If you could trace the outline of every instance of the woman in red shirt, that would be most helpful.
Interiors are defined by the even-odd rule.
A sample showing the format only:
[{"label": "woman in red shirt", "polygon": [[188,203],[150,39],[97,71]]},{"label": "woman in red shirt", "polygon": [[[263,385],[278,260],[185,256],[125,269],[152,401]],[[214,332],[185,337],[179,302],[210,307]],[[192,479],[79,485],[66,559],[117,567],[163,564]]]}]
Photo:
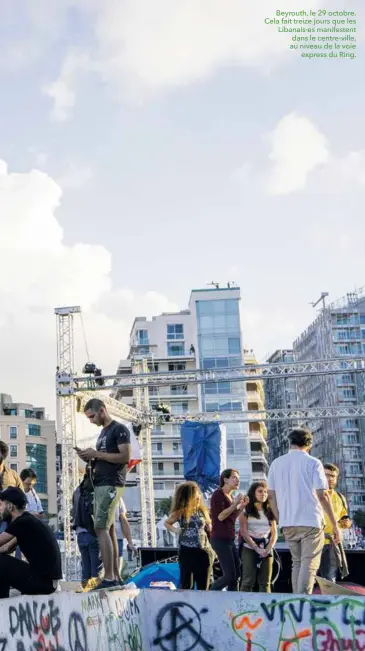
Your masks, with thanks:
[{"label": "woman in red shirt", "polygon": [[240,480],[239,473],[233,469],[227,469],[221,474],[220,481],[220,486],[213,494],[211,498],[211,517],[212,521],[211,544],[218,557],[223,575],[213,583],[211,590],[221,590],[226,588],[230,591],[237,591],[240,577],[240,564],[238,552],[235,543],[235,523],[237,518],[241,513],[248,501],[246,496],[239,494],[233,499],[232,493],[239,488]]}]

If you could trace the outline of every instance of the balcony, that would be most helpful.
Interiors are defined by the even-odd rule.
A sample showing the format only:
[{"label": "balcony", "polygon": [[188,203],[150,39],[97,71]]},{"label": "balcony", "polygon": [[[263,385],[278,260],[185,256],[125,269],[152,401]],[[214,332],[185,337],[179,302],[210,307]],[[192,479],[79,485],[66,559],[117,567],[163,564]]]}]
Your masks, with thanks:
[{"label": "balcony", "polygon": [[255,481],[266,481],[267,479],[267,475],[263,472],[252,472],[252,480]]},{"label": "balcony", "polygon": [[180,425],[178,429],[173,427],[169,430],[165,429],[153,429],[151,433],[153,439],[159,438],[164,437],[162,438],[166,440],[170,438],[173,439],[179,439],[181,438],[180,429]]},{"label": "balcony", "polygon": [[183,479],[183,468],[182,468],[178,470],[172,469],[174,470],[161,470],[152,468],[152,473],[153,477],[166,477],[164,478],[182,477]]},{"label": "balcony", "polygon": [[179,457],[177,458],[182,458],[183,454],[182,449],[176,450],[178,451],[170,450],[171,451],[165,450],[156,450],[152,449],[152,457],[156,456],[160,457],[173,458]]},{"label": "balcony", "polygon": [[251,461],[253,462],[257,462],[262,463],[267,466],[268,466],[268,462],[266,457],[264,453],[261,451],[251,451],[250,455],[251,457]]}]

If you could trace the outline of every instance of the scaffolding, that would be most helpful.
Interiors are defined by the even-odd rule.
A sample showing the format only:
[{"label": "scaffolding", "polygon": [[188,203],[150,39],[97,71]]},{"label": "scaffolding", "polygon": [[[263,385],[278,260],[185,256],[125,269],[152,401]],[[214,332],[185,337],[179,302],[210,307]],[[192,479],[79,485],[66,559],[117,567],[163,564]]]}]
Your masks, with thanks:
[{"label": "scaffolding", "polygon": [[[141,521],[144,544],[156,545],[156,535],[151,450],[151,430],[163,416],[150,409],[148,387],[181,384],[198,384],[221,381],[244,382],[269,378],[336,376],[347,371],[364,378],[365,358],[361,356],[342,359],[307,360],[303,362],[264,364],[249,364],[231,369],[179,371],[168,373],[147,372],[148,368],[147,361],[143,360],[132,363],[132,374],[123,376],[117,375],[98,377],[98,383],[89,376],[75,376],[74,371],[73,344],[73,316],[81,311],[79,307],[56,308],[58,341],[58,363],[56,381],[58,431],[62,445],[62,481],[65,541],[65,573],[67,578],[73,578],[76,554],[76,543],[71,534],[71,511],[72,495],[78,484],[78,462],[74,448],[76,444],[75,416],[77,399],[81,407],[89,397],[101,397],[111,414],[142,427],[139,438],[142,449],[142,461],[140,465]],[[320,421],[324,422],[340,418],[363,418],[365,414],[365,404],[342,406],[331,405],[264,411],[211,412],[168,416],[169,423],[181,424],[187,420],[198,422],[240,422],[295,421],[299,423]],[[115,391],[119,389],[133,389],[136,397],[136,407],[129,406],[107,395],[105,391]]]}]

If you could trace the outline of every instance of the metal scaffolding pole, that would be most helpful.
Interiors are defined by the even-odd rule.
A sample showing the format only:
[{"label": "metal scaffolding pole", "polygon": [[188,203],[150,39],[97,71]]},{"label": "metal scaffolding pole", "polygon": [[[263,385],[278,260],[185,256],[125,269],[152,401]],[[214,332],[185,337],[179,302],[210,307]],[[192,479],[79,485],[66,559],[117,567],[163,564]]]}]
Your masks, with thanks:
[{"label": "metal scaffolding pole", "polygon": [[[151,423],[143,423],[139,438],[142,450],[142,462],[139,467],[141,507],[141,518],[142,540],[144,545],[155,547],[157,542],[154,497],[154,493],[152,469],[151,430]],[[138,387],[136,391],[136,405],[139,412],[146,414],[150,411],[148,386]],[[148,369],[146,360],[141,361],[135,361],[132,366],[132,372],[139,373],[146,373]]]},{"label": "metal scaffolding pole", "polygon": [[62,395],[60,391],[59,378],[66,374],[72,374],[74,369],[74,339],[73,316],[81,311],[80,307],[75,306],[66,308],[56,308],[55,312],[57,319],[57,372],[56,379],[57,413],[57,430],[62,452],[62,466],[61,485],[63,509],[64,533],[64,565],[63,569],[66,580],[72,580],[78,578],[78,559],[79,555],[76,542],[76,538],[71,536],[71,514],[73,493],[78,484],[78,461],[74,448],[76,444],[76,398],[74,394]]}]

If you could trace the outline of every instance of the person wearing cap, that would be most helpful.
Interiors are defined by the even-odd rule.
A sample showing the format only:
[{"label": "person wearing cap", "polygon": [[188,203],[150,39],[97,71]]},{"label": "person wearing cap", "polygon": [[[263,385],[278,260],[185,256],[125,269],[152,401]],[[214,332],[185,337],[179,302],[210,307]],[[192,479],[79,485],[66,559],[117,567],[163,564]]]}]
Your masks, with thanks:
[{"label": "person wearing cap", "polygon": [[[0,493],[0,514],[8,526],[6,531],[0,534],[0,599],[9,597],[10,588],[14,588],[22,594],[34,595],[41,594],[52,594],[57,589],[58,581],[62,578],[61,555],[57,540],[51,529],[38,518],[26,511],[27,501],[25,494],[19,487],[9,487]],[[10,556],[18,545],[27,562]]]}]

